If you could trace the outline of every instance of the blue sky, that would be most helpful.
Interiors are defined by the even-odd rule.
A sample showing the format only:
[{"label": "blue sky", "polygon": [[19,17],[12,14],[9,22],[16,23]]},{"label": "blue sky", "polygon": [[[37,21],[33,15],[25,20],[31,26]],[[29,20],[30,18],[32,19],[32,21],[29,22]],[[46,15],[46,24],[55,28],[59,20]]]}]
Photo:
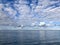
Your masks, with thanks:
[{"label": "blue sky", "polygon": [[[33,23],[33,22],[41,22],[42,20],[43,22],[49,22],[49,21],[53,21],[53,24],[57,24],[57,25],[60,24],[60,20],[58,20],[60,18],[60,15],[59,14],[60,14],[60,11],[59,10],[60,10],[60,1],[59,0],[44,0],[42,1],[42,0],[24,0],[22,1],[22,0],[19,2],[18,0],[17,3],[16,2],[15,0],[0,0],[1,3],[0,4],[2,5],[0,7],[1,7],[1,9],[4,9],[2,10],[6,14],[7,17],[10,18],[11,20],[14,20],[15,24],[17,20],[17,22],[23,24],[22,22],[27,22],[26,24],[28,23],[28,20],[30,23]],[[27,21],[24,21],[27,20]],[[24,20],[22,21],[22,20]],[[18,3],[18,4],[17,4]],[[3,15],[4,16],[4,15]],[[3,19],[3,18],[2,19]],[[31,20],[32,19],[32,20]],[[7,22],[8,23],[8,22]],[[25,23],[24,24],[25,24]]]}]

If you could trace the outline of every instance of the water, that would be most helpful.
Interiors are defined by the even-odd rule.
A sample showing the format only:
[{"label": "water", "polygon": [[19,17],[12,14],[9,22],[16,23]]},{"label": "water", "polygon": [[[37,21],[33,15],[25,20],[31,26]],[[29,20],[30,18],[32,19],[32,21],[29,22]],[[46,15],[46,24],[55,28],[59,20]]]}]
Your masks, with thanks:
[{"label": "water", "polygon": [[60,33],[59,29],[58,31],[53,31],[49,30],[51,31],[45,31],[47,32],[40,30],[0,30],[0,45],[60,45],[60,38],[59,31]]},{"label": "water", "polygon": [[[38,37],[39,35],[37,35],[38,34],[38,31],[36,31],[34,32],[34,31],[29,31],[27,30],[27,32],[26,31],[17,31],[17,30],[14,31],[14,30],[0,30],[0,43],[1,45],[33,45],[33,44],[38,44],[39,42],[38,42],[39,41],[39,37]],[[33,33],[32,33],[33,32]]]}]

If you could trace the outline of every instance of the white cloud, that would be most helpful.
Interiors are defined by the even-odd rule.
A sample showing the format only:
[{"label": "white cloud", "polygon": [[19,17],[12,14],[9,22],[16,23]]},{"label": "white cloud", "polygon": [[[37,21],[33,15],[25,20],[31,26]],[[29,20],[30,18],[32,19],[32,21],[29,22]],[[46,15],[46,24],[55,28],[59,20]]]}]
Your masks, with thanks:
[{"label": "white cloud", "polygon": [[13,17],[18,13],[10,7],[6,7],[6,9],[4,6],[4,11],[7,12],[8,15],[12,17]]},{"label": "white cloud", "polygon": [[[60,20],[58,20],[60,17],[60,7],[58,7],[53,9],[51,8],[55,6],[49,7],[45,9],[45,7],[54,3],[56,2],[51,2],[48,0],[41,0],[41,3],[39,2],[37,3],[39,4],[34,7],[35,9],[34,10],[30,9],[30,7],[25,4],[28,2],[24,1],[21,0],[21,3],[19,0],[19,4],[16,4],[15,2],[14,6],[16,10],[12,9],[11,7],[4,7],[1,3],[0,6],[0,11],[3,6],[4,10],[8,13],[6,14],[5,12],[5,14],[1,13],[1,10],[0,12],[0,16],[1,18],[0,19],[2,19],[2,22],[0,24],[4,21],[5,21],[5,24],[11,24],[9,23],[13,24],[14,22],[14,24],[19,25],[20,24],[27,25],[31,25],[33,22],[33,25],[35,25],[34,22],[42,21],[46,21],[44,20],[49,21],[60,21]],[[16,17],[16,14],[20,16],[18,17]],[[8,22],[4,20],[7,19],[5,20],[9,19]],[[46,24],[42,22],[41,25]],[[16,9],[17,10],[19,14],[17,14]],[[37,17],[33,16],[36,15],[37,15]],[[9,17],[7,17],[7,15],[8,14]],[[10,19],[11,17],[12,19]],[[3,12],[3,11],[2,10],[2,12]],[[3,16],[2,17],[2,15],[3,15]],[[14,20],[14,18],[15,18],[15,19]],[[13,22],[12,21],[13,19]],[[3,24],[4,24],[4,23],[3,22]],[[18,24],[16,24],[16,23],[17,23]],[[40,0],[39,0],[39,1],[40,1]]]}]

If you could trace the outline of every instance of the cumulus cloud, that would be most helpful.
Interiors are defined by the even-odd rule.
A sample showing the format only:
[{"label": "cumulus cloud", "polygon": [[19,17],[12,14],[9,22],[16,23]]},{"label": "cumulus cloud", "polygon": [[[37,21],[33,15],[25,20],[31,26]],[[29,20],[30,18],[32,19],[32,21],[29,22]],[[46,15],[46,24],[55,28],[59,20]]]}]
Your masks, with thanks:
[{"label": "cumulus cloud", "polygon": [[[0,11],[0,16],[1,18],[0,19],[3,19],[1,21],[4,21],[4,23],[3,24],[11,24],[11,25],[14,24],[14,25],[21,25],[22,24],[22,25],[31,25],[32,23],[34,23],[34,22],[41,22],[41,21],[57,21],[57,20],[60,21],[60,20],[57,19],[60,18],[59,14],[60,14],[60,11],[59,10],[60,10],[60,3],[59,3],[59,0],[58,1],[55,1],[53,0],[52,2],[51,0],[38,0],[38,2],[36,3],[37,0],[34,1],[34,0],[31,0],[31,2],[28,3],[29,0],[28,1],[27,0],[18,0],[14,2],[12,6],[11,3],[8,4],[7,2],[6,4],[0,3],[0,9],[1,11]],[[7,19],[10,19],[8,20],[9,22],[5,21],[5,18],[7,20]],[[5,13],[3,14],[3,13]],[[2,13],[1,13],[2,12]],[[2,15],[3,15],[3,16]],[[11,23],[10,23],[11,22]]]}]

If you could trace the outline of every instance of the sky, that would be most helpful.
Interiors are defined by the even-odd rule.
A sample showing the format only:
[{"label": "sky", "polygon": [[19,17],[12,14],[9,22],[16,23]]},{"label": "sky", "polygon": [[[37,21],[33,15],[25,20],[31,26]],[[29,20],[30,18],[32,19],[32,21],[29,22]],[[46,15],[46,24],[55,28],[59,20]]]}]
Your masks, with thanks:
[{"label": "sky", "polygon": [[[56,24],[56,25],[60,25],[60,20],[59,19],[60,19],[60,0],[0,0],[0,16],[1,18],[0,18],[0,25],[14,25],[14,26],[18,26],[18,25],[32,25],[33,23],[36,23],[37,26],[40,22],[45,22],[45,23],[48,22],[50,24],[51,21],[54,22],[52,24],[54,24],[54,25]],[[5,13],[3,14],[3,13]],[[36,22],[37,22],[37,23]]]}]

